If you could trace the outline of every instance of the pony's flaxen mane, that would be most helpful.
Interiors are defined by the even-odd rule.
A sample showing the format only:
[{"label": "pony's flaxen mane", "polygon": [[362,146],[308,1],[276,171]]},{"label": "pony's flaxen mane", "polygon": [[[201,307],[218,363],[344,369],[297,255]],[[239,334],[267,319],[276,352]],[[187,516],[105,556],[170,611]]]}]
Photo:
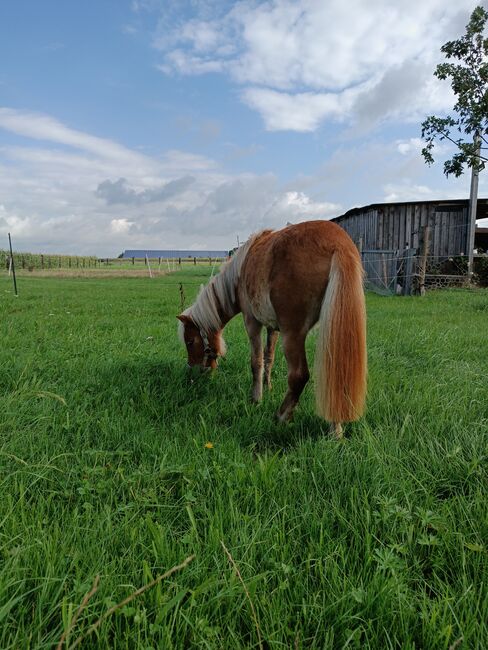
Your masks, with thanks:
[{"label": "pony's flaxen mane", "polygon": [[[236,298],[236,290],[242,266],[250,246],[263,233],[259,232],[251,237],[242,245],[238,249],[230,259],[223,264],[218,274],[212,278],[207,285],[202,286],[194,304],[183,312],[183,315],[189,316],[202,332],[218,331],[222,329],[222,323],[219,311],[230,315],[234,313]],[[184,326],[180,322],[179,331],[180,338],[184,341]]]}]

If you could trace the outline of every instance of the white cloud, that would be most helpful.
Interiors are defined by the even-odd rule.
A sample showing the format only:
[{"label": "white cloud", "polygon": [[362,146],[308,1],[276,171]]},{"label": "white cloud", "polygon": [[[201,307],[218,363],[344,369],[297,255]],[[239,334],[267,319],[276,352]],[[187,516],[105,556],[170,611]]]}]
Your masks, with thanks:
[{"label": "white cloud", "polygon": [[401,140],[397,141],[396,146],[399,153],[403,155],[407,155],[413,152],[420,152],[424,145],[423,141],[419,138],[411,138],[407,140]]},{"label": "white cloud", "polygon": [[168,54],[165,63],[156,67],[165,73],[170,74],[174,71],[183,74],[191,74],[195,75],[213,72],[222,72],[224,67],[221,61],[194,56],[190,56],[182,50],[176,49]]},{"label": "white cloud", "polygon": [[289,191],[284,195],[282,202],[288,208],[295,213],[295,218],[299,218],[300,220],[314,218],[312,217],[323,218],[337,216],[341,213],[341,205],[327,202],[315,202],[302,191]]},{"label": "white cloud", "polygon": [[130,228],[134,223],[125,218],[120,219],[113,219],[110,223],[112,232],[119,234],[125,234],[129,232]]},{"label": "white cloud", "polygon": [[260,113],[268,130],[290,130],[303,132],[314,131],[326,116],[338,117],[340,110],[338,95],[330,94],[300,93],[294,95],[263,88],[250,88],[244,91],[243,96],[245,102]]},{"label": "white cloud", "polygon": [[29,231],[31,225],[29,219],[25,217],[20,217],[16,214],[6,209],[6,206],[0,204],[0,234],[5,241],[8,232],[14,232],[21,236]]},{"label": "white cloud", "polygon": [[[12,231],[16,245],[20,250],[116,255],[123,249],[141,247],[186,248],[196,241],[211,248],[227,248],[233,244],[237,233],[242,238],[263,227],[282,227],[288,222],[318,217],[325,218],[338,213],[338,206],[325,200],[313,200],[304,189],[296,189],[291,181],[285,189],[274,174],[228,174],[214,161],[199,154],[170,150],[157,157],[144,156],[110,140],[95,138],[89,134],[72,129],[53,118],[30,113],[33,122],[28,127],[25,112],[2,109],[3,127],[32,141],[0,148],[0,193],[3,203],[0,213],[0,233]],[[121,157],[112,156],[113,151],[121,151]]]},{"label": "white cloud", "polygon": [[21,110],[6,108],[0,108],[0,127],[13,133],[33,139],[52,142],[73,147],[94,154],[103,158],[116,160],[134,164],[144,163],[144,157],[112,141],[87,134],[70,128],[50,116]]},{"label": "white cloud", "polygon": [[369,121],[371,125],[384,119],[412,120],[425,113],[448,109],[453,105],[449,87],[432,76],[435,65],[440,59],[440,46],[449,38],[456,37],[468,18],[473,6],[472,0],[459,0],[455,3],[447,3],[443,0],[412,0],[407,3],[378,0],[374,2],[333,0],[318,2],[314,0],[270,0],[257,3],[251,0],[242,0],[223,13],[216,12],[216,17],[209,18],[208,7],[199,15],[197,4],[191,19],[182,23],[176,22],[168,29],[169,18],[160,21],[163,28],[154,43],[163,52],[164,60],[160,67],[163,71],[189,75],[219,72],[228,74],[232,80],[244,86],[242,97],[248,105],[259,112],[269,130],[312,131],[325,119]]},{"label": "white cloud", "polygon": [[[432,200],[436,198],[435,193],[432,189],[424,185],[420,185],[412,183],[405,179],[402,183],[392,184],[388,184],[384,186],[384,190],[385,194],[383,198],[383,202],[398,202],[407,201]],[[442,198],[449,198],[444,193]],[[453,194],[452,198],[455,198]]]}]

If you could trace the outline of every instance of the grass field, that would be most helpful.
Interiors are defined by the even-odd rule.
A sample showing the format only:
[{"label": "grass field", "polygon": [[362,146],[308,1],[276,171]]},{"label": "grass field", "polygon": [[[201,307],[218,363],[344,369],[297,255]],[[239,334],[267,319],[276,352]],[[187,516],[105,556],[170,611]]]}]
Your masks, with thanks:
[{"label": "grass field", "polygon": [[[314,416],[311,385],[307,387],[292,425],[277,425],[272,417],[283,395],[286,375],[282,353],[278,351],[273,391],[257,409],[249,403],[250,379],[248,343],[239,317],[226,328],[228,354],[217,372],[189,384],[184,368],[185,356],[175,334],[180,298],[178,282],[184,282],[187,305],[211,268],[202,266],[159,278],[66,279],[21,277],[17,299],[4,272],[0,277],[0,648],[55,648],[65,632],[64,648],[70,648],[108,609],[194,553],[193,562],[109,615],[81,642],[81,648],[272,648],[483,649],[488,647],[488,470],[488,290],[429,293],[424,299],[368,296],[369,394],[367,417],[348,427],[348,438],[340,444],[324,435],[325,424]],[[99,574],[99,587],[73,623],[75,612]],[[221,541],[240,570],[238,577]]]}]

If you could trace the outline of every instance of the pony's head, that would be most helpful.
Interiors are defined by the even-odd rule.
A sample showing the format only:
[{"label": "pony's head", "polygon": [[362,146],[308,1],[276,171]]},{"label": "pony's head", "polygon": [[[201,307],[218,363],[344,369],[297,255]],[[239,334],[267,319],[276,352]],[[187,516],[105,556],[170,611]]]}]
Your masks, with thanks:
[{"label": "pony's head", "polygon": [[202,369],[215,369],[217,366],[217,359],[225,353],[225,346],[220,332],[211,332],[207,334],[201,331],[189,315],[183,314],[176,316],[180,322],[179,327],[179,332],[180,338],[186,346],[188,357],[187,363],[190,368],[199,367]]}]

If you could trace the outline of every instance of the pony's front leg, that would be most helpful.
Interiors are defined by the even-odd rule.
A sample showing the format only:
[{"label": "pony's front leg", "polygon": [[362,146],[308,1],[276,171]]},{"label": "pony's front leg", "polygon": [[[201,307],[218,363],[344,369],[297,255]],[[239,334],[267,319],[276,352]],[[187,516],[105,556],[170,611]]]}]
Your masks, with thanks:
[{"label": "pony's front leg", "polygon": [[283,347],[288,367],[288,390],[277,414],[278,419],[283,422],[290,420],[292,416],[301,394],[309,378],[309,373],[305,350],[305,336],[300,334],[289,334],[283,335]]},{"label": "pony's front leg", "polygon": [[261,336],[262,325],[253,316],[246,316],[244,320],[251,346],[251,366],[253,378],[252,401],[256,403],[262,400],[263,368],[263,346]]},{"label": "pony's front leg", "polygon": [[279,332],[274,330],[270,328],[267,328],[267,338],[266,347],[264,353],[264,386],[269,389],[271,389],[271,372],[274,362],[275,350],[279,335]]}]

